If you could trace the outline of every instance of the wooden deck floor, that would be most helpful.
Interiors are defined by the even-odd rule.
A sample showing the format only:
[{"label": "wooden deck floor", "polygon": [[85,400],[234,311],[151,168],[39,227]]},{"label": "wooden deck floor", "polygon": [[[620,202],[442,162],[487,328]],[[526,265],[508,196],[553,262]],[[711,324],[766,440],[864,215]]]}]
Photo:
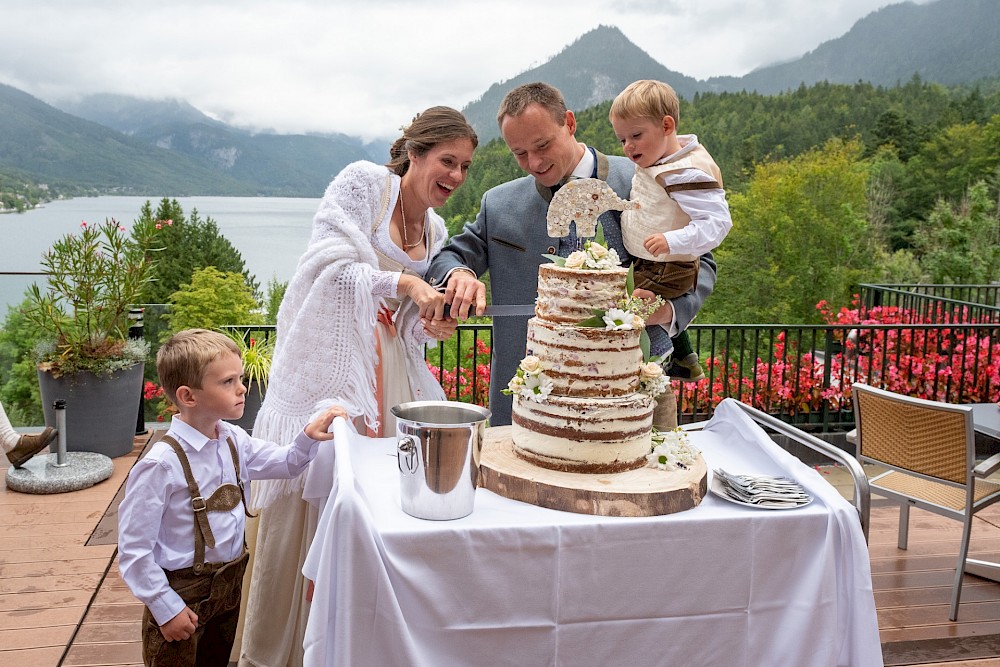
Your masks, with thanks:
[{"label": "wooden deck floor", "polygon": [[[27,495],[8,491],[2,482],[8,463],[0,456],[0,664],[33,667],[141,665],[139,631],[142,608],[125,587],[118,575],[115,544],[93,544],[111,541],[107,524],[99,525],[107,509],[114,506],[129,469],[154,434],[137,437],[132,454],[115,459],[113,477],[89,489],[58,495]],[[1000,584],[967,576],[957,623],[947,621],[948,604],[961,524],[916,510],[911,514],[910,548],[903,552],[896,548],[897,509],[876,499],[873,504],[870,553],[880,632],[888,664],[947,665],[951,667],[981,667],[1000,664]],[[987,510],[974,526],[972,556],[1000,559],[1000,506]],[[830,482],[837,483],[835,471]]]}]

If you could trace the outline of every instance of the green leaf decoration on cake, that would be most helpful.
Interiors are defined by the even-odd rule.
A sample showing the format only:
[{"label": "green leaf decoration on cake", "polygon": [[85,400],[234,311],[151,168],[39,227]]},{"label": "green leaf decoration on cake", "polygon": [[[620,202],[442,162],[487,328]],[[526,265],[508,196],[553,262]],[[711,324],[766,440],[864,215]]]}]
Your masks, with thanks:
[{"label": "green leaf decoration on cake", "polygon": [[644,327],[640,334],[640,348],[642,351],[644,363],[650,361],[650,339]]},{"label": "green leaf decoration on cake", "polygon": [[605,317],[606,311],[601,309],[592,309],[593,316],[578,323],[577,326],[584,327],[598,327],[603,328],[607,325],[603,318]]},{"label": "green leaf decoration on cake", "polygon": [[635,281],[634,276],[634,264],[630,264],[626,280],[626,293],[629,298],[633,295]]},{"label": "green leaf decoration on cake", "polygon": [[552,261],[555,265],[560,267],[565,266],[566,258],[561,257],[556,255],[548,254],[542,254],[543,257]]},{"label": "green leaf decoration on cake", "polygon": [[605,240],[602,223],[598,222],[596,229],[596,234],[594,238],[595,242],[603,246],[607,247],[607,244]]}]

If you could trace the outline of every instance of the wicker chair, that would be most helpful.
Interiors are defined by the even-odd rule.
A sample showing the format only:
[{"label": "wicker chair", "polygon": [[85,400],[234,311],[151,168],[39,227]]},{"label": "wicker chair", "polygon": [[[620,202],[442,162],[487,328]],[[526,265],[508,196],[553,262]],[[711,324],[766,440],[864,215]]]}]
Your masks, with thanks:
[{"label": "wicker chair", "polygon": [[973,514],[1000,500],[1000,484],[983,479],[1000,467],[1000,454],[976,466],[972,411],[969,407],[913,398],[857,383],[852,386],[858,437],[858,460],[888,467],[888,471],[870,479],[872,492],[900,502],[898,548],[907,548],[909,509],[911,505],[963,522],[963,533],[954,580],[949,619],[956,621],[964,572],[984,575],[993,564],[967,559]]}]

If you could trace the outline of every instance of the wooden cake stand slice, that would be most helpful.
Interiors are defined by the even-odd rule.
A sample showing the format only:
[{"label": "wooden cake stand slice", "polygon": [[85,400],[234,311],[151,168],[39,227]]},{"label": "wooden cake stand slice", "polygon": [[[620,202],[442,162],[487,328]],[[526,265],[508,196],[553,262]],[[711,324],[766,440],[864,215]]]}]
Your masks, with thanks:
[{"label": "wooden cake stand slice", "polygon": [[686,470],[665,471],[646,467],[614,474],[591,474],[562,472],[540,467],[521,458],[515,453],[509,426],[486,428],[480,463],[479,486],[508,498],[552,509],[603,516],[654,516],[684,511],[697,506],[707,493],[707,467],[700,453],[693,467]]}]

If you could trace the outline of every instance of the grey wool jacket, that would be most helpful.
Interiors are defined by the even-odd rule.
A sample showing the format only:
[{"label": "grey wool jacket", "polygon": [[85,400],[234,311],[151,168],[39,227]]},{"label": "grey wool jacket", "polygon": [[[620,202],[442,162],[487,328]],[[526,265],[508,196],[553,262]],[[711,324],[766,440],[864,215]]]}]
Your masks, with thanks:
[{"label": "grey wool jacket", "polygon": [[[572,248],[560,248],[559,239],[548,237],[546,230],[546,216],[550,195],[530,175],[493,187],[483,195],[478,216],[450,241],[432,261],[424,278],[433,286],[440,286],[450,271],[458,267],[466,267],[481,276],[488,271],[490,276],[491,302],[496,305],[534,304],[537,294],[537,273],[539,265],[548,261],[542,254],[567,254]],[[512,398],[501,393],[516,370],[525,353],[528,317],[498,317],[493,320],[492,361],[490,391],[491,425],[507,425],[511,423]],[[686,328],[714,287],[717,266],[710,252],[702,256],[697,288],[693,292],[672,301],[679,330]],[[608,182],[620,197],[628,198],[634,166],[628,159],[614,156],[607,157],[595,150],[599,177]],[[608,211],[599,218],[608,247],[615,249],[626,267],[634,260],[622,243],[619,211]],[[672,347],[662,327],[647,328],[654,353],[667,353]]]}]

